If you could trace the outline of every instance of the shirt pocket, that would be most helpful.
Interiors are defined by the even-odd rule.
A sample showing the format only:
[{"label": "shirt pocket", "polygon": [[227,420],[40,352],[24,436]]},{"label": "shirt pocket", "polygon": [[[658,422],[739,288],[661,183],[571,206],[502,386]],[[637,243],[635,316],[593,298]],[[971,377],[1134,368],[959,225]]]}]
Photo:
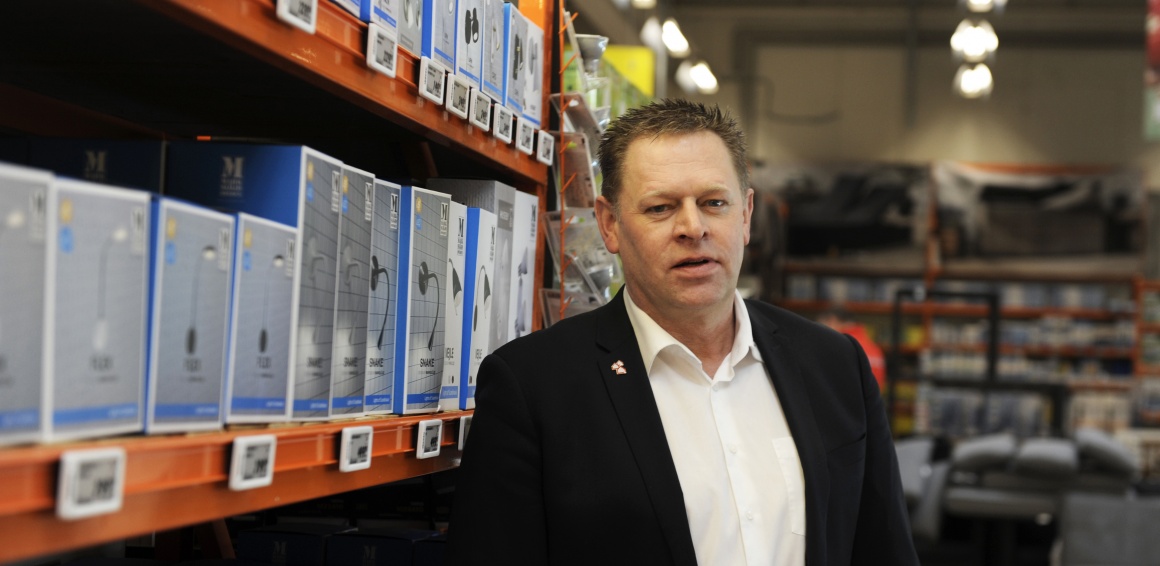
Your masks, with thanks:
[{"label": "shirt pocket", "polygon": [[772,441],[785,485],[788,508],[788,515],[791,532],[805,536],[805,504],[804,481],[798,454],[792,437],[777,438]]}]

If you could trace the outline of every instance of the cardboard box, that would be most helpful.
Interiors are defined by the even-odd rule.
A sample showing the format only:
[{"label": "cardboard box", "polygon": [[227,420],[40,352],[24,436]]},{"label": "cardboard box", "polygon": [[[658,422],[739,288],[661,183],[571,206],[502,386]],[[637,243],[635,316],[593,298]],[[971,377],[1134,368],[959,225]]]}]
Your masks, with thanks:
[{"label": "cardboard box", "polygon": [[486,32],[484,0],[459,0],[458,5],[456,23],[456,60],[455,73],[469,80],[473,88],[478,89],[482,88],[483,42]]},{"label": "cardboard box", "polygon": [[513,237],[511,267],[508,340],[518,338],[532,332],[533,310],[535,298],[535,287],[538,211],[538,196],[517,191],[515,195],[515,205],[513,217]]},{"label": "cardboard box", "polygon": [[415,543],[437,536],[439,532],[430,530],[396,528],[364,529],[360,528],[358,531],[338,534],[331,537],[327,549],[327,564],[337,565],[342,564],[358,564],[362,566],[391,565],[411,565],[414,554]]},{"label": "cardboard box", "polygon": [[42,405],[45,388],[43,381],[43,360],[46,301],[47,254],[46,239],[48,226],[47,209],[53,178],[50,172],[0,164],[0,265],[5,266],[0,279],[0,445],[34,441],[41,438]]},{"label": "cardboard box", "polygon": [[42,416],[47,441],[95,437],[141,431],[143,426],[143,391],[146,339],[149,218],[150,194],[57,177],[49,194],[47,244],[49,273],[46,290],[48,305],[43,367],[48,389]]},{"label": "cardboard box", "polygon": [[504,9],[505,3],[500,0],[483,0],[483,17],[480,22],[482,38],[482,90],[498,104],[504,104],[504,78],[506,53],[504,41]]},{"label": "cardboard box", "polygon": [[543,103],[544,65],[546,54],[544,30],[528,19],[527,44],[527,61],[525,76],[523,117],[538,128],[542,126],[543,112]]},{"label": "cardboard box", "polygon": [[423,37],[423,0],[397,0],[399,8],[399,15],[397,19],[398,45],[416,58],[420,57],[422,53]]},{"label": "cardboard box", "polygon": [[240,532],[237,538],[236,553],[238,559],[289,566],[315,566],[326,563],[328,543],[333,535],[351,531],[352,527],[323,524],[305,524],[295,524],[273,525]]},{"label": "cardboard box", "polygon": [[295,420],[323,420],[329,417],[332,347],[338,243],[338,226],[342,200],[340,186],[342,162],[307,147],[189,142],[174,142],[169,150],[167,194],[221,208],[252,214],[298,228],[294,247],[295,285],[294,309],[291,315],[293,363],[290,367],[292,399],[291,418]]},{"label": "cardboard box", "polygon": [[30,138],[28,142],[28,164],[53,171],[58,175],[87,180],[99,183],[160,192],[164,184],[164,172],[165,142],[152,140],[121,140],[54,138]]},{"label": "cardboard box", "polygon": [[364,414],[364,399],[367,335],[368,292],[371,264],[371,224],[373,212],[374,176],[368,172],[344,165],[341,189],[342,196],[334,325],[331,397],[330,416],[358,416]]},{"label": "cardboard box", "polygon": [[231,315],[225,401],[225,423],[286,421],[290,415],[290,379],[292,332],[292,317],[294,312],[297,230],[290,226],[240,212],[236,217],[231,294]]},{"label": "cardboard box", "polygon": [[383,414],[392,411],[394,382],[395,338],[397,316],[399,232],[400,220],[400,186],[376,178],[375,182],[372,227],[372,236],[366,347],[365,393],[364,406],[366,414]]},{"label": "cardboard box", "polygon": [[467,234],[467,207],[461,203],[450,202],[450,211],[446,277],[446,320],[443,375],[439,407],[441,411],[454,411],[459,409],[462,356],[467,351],[462,349],[463,323],[465,316],[465,264],[468,239]]},{"label": "cardboard box", "polygon": [[397,34],[398,27],[399,5],[399,0],[361,0],[360,19],[365,22],[374,23],[381,25]]},{"label": "cardboard box", "polygon": [[527,67],[529,63],[527,39],[529,22],[519,11],[518,6],[510,3],[504,3],[504,51],[506,55],[503,62],[504,72],[503,80],[504,104],[518,116],[523,114],[526,94],[525,90]]},{"label": "cardboard box", "polygon": [[439,63],[449,70],[455,69],[457,44],[456,39],[456,0],[422,0],[423,5],[422,14],[422,32],[421,55],[432,59]]},{"label": "cardboard box", "polygon": [[152,206],[153,225],[150,250],[150,316],[146,379],[146,432],[209,430],[221,428],[229,316],[234,220],[231,216],[169,198],[154,196]]},{"label": "cardboard box", "polygon": [[460,370],[459,409],[466,410],[475,408],[475,391],[479,367],[482,360],[489,352],[492,307],[494,292],[493,288],[497,230],[495,214],[479,208],[469,208],[467,219],[468,242],[465,263],[465,297],[461,352],[464,357]]},{"label": "cardboard box", "polygon": [[402,186],[400,201],[400,235],[397,295],[397,320],[395,342],[395,368],[392,412],[398,414],[434,412],[438,409],[443,366],[444,336],[448,309],[445,303],[447,247],[450,200],[448,195],[412,186]]},{"label": "cardboard box", "polygon": [[517,191],[514,187],[492,180],[446,179],[430,179],[428,184],[432,189],[450,194],[452,199],[467,206],[480,208],[496,214],[496,230],[495,276],[491,283],[494,296],[491,312],[491,325],[488,354],[508,341],[510,293],[512,279],[513,219]]}]

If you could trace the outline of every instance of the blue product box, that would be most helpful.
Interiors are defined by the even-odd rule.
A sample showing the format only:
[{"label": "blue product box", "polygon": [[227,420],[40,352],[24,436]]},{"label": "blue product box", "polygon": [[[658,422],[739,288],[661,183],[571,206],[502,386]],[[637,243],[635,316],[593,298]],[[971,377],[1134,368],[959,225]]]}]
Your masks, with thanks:
[{"label": "blue product box", "polygon": [[152,207],[153,228],[150,243],[150,315],[146,381],[146,433],[217,429],[221,427],[223,387],[225,375],[234,220],[232,216],[170,198],[154,196]]},{"label": "blue product box", "polygon": [[504,101],[504,80],[506,53],[504,40],[505,26],[505,7],[507,3],[497,0],[483,0],[483,17],[480,23],[482,38],[482,90],[497,103],[502,105]]},{"label": "blue product box", "polygon": [[237,213],[233,248],[233,264],[230,296],[231,310],[225,400],[225,423],[286,421],[290,415],[290,392],[289,369],[291,365],[292,319],[294,303],[297,230],[289,226],[244,213]]},{"label": "blue product box", "polygon": [[367,335],[368,292],[371,266],[371,229],[375,178],[371,173],[344,165],[341,189],[342,196],[334,325],[331,397],[331,416],[351,417],[364,415],[364,399]]},{"label": "blue product box", "polygon": [[393,399],[392,413],[401,414],[435,412],[438,408],[443,366],[444,338],[448,307],[445,303],[446,273],[450,199],[448,195],[412,186],[402,186],[401,194],[397,296],[397,313]]},{"label": "blue product box", "polygon": [[396,320],[398,275],[400,186],[376,178],[374,194],[370,275],[367,321],[365,387],[364,409],[367,414],[385,414],[392,410],[393,400]]},{"label": "blue product box", "polygon": [[446,319],[443,375],[439,406],[441,411],[453,411],[459,408],[462,356],[467,351],[462,349],[463,321],[465,314],[465,266],[467,242],[467,207],[460,203],[450,201],[449,214],[449,228],[447,257],[445,301],[447,315]]},{"label": "blue product box", "polygon": [[148,245],[150,229],[150,194],[57,176],[49,194],[47,220],[48,280],[46,290],[48,301],[44,367],[48,392],[41,415],[47,441],[58,441],[142,431],[148,283]]},{"label": "blue product box", "polygon": [[545,33],[541,28],[525,18],[527,25],[526,53],[527,61],[526,67],[523,106],[523,117],[538,128],[542,125],[543,105],[544,62],[546,54],[545,49]]},{"label": "blue product box", "polygon": [[398,26],[399,4],[400,0],[361,0],[360,19],[365,22],[374,23],[382,26],[397,33]]},{"label": "blue product box", "polygon": [[352,530],[352,527],[304,523],[267,526],[240,532],[237,537],[236,554],[238,559],[270,564],[290,566],[314,566],[326,564],[328,543],[335,535]]},{"label": "blue product box", "polygon": [[249,213],[297,228],[297,239],[292,250],[295,282],[294,308],[291,314],[292,335],[290,376],[292,393],[291,418],[295,420],[323,420],[329,418],[332,348],[339,224],[342,201],[340,189],[342,162],[307,147],[196,142],[173,142],[169,149],[167,194],[227,210]]},{"label": "blue product box", "polygon": [[467,79],[473,88],[478,89],[482,88],[483,46],[483,41],[486,31],[484,0],[458,0],[458,5],[456,21],[456,59],[455,73]]},{"label": "blue product box", "polygon": [[496,216],[488,211],[473,207],[468,209],[467,222],[467,252],[465,257],[464,310],[461,351],[464,357],[460,367],[459,409],[466,410],[475,408],[475,394],[478,372],[481,361],[489,352],[490,326],[496,244]]},{"label": "blue product box", "polygon": [[341,7],[348,12],[355,16],[361,16],[363,9],[363,5],[369,1],[367,0],[331,0],[331,2]]},{"label": "blue product box", "polygon": [[529,63],[527,40],[529,21],[519,11],[518,5],[505,2],[503,20],[505,57],[503,61],[504,74],[503,81],[504,104],[518,116],[523,114],[525,102],[526,67]]},{"label": "blue product box", "polygon": [[358,564],[364,566],[373,566],[408,565],[412,564],[416,543],[437,536],[439,532],[417,529],[390,528],[372,529],[359,529],[358,531],[333,535],[330,539],[327,548],[327,564]]},{"label": "blue product box", "polygon": [[46,171],[0,164],[0,266],[19,266],[19,268],[5,267],[0,278],[0,445],[35,441],[41,438],[42,404],[46,391],[43,382],[47,270],[47,204],[53,181],[53,175]]},{"label": "blue product box", "polygon": [[456,69],[456,29],[457,4],[456,0],[423,0],[422,17],[422,32],[421,55],[429,58],[439,63],[449,70]]},{"label": "blue product box", "polygon": [[153,140],[121,140],[54,138],[30,138],[28,142],[28,163],[33,166],[51,170],[59,175],[106,184],[157,192],[161,192],[164,182],[164,162],[166,142]]}]

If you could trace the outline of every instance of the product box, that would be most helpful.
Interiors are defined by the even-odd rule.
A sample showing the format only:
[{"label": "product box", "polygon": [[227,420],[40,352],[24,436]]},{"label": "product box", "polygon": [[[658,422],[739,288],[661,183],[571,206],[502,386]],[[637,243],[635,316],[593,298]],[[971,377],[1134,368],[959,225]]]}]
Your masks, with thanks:
[{"label": "product box", "polygon": [[535,271],[539,198],[535,195],[516,191],[515,196],[515,205],[513,217],[513,229],[510,289],[508,341],[532,332],[533,308],[535,297]]},{"label": "product box", "polygon": [[399,17],[397,18],[398,44],[400,48],[404,49],[417,58],[421,56],[423,41],[423,8],[424,0],[396,0],[399,10]]},{"label": "product box", "polygon": [[0,445],[34,441],[41,438],[42,398],[45,394],[42,371],[46,301],[46,256],[47,204],[53,180],[51,172],[0,164],[0,266],[4,266],[0,271]]},{"label": "product box", "polygon": [[149,219],[150,194],[57,177],[48,199],[48,277],[46,291],[48,306],[43,367],[49,389],[41,417],[48,441],[94,437],[140,431],[143,426],[143,392],[146,340]]},{"label": "product box", "polygon": [[496,215],[496,249],[494,261],[495,277],[491,282],[494,295],[491,312],[491,325],[488,354],[508,341],[510,290],[512,282],[513,219],[517,191],[514,187],[492,180],[446,179],[429,179],[428,186],[433,190],[450,194],[452,199],[469,207],[481,208]]},{"label": "product box", "polygon": [[154,196],[152,206],[152,225],[150,245],[150,315],[146,378],[146,433],[220,429],[223,414],[221,407],[225,375],[234,221],[232,216],[169,198]]},{"label": "product box", "polygon": [[400,0],[361,0],[360,19],[365,22],[374,23],[381,25],[389,30],[397,32],[398,26],[399,4]]},{"label": "product box", "polygon": [[368,414],[382,414],[391,412],[393,403],[395,344],[398,275],[400,186],[376,178],[375,183],[372,225],[371,254],[367,324],[364,410]]},{"label": "product box", "polygon": [[231,314],[225,400],[225,423],[286,421],[290,415],[290,380],[292,329],[292,316],[294,312],[297,230],[289,226],[240,212],[236,217],[231,290]]},{"label": "product box", "polygon": [[362,5],[368,1],[366,0],[330,0],[335,4],[341,7],[348,12],[355,16],[361,16],[363,8]]},{"label": "product box", "polygon": [[474,409],[476,384],[480,363],[490,351],[489,347],[493,296],[494,267],[497,231],[495,214],[475,207],[467,209],[467,251],[465,259],[464,310],[461,349],[463,360],[460,366],[459,410]]},{"label": "product box", "polygon": [[462,349],[463,323],[465,316],[465,264],[468,239],[467,232],[467,206],[457,202],[451,202],[449,209],[449,225],[446,278],[446,319],[443,375],[439,406],[441,411],[453,411],[459,408],[462,356],[467,351]]},{"label": "product box", "polygon": [[122,140],[55,138],[30,138],[28,142],[28,164],[50,170],[59,175],[101,183],[158,192],[162,191],[164,175],[165,142],[152,140]]},{"label": "product box", "polygon": [[398,414],[433,412],[438,409],[443,366],[444,336],[448,307],[445,300],[447,287],[446,274],[450,199],[448,195],[412,186],[402,186],[400,200],[400,219],[397,298],[397,318],[395,342],[395,368],[392,412]]},{"label": "product box", "polygon": [[518,6],[511,3],[504,3],[504,32],[505,58],[503,62],[504,72],[503,80],[504,104],[518,116],[523,115],[527,66],[529,62],[527,39],[529,22],[519,11]]},{"label": "product box", "polygon": [[236,557],[241,560],[288,566],[315,566],[326,563],[328,542],[337,534],[352,531],[353,527],[308,523],[288,523],[256,528],[238,533],[236,548]]},{"label": "product box", "polygon": [[439,532],[419,529],[389,528],[368,529],[361,528],[357,531],[333,535],[327,545],[327,564],[337,565],[342,564],[357,564],[366,566],[381,565],[411,565],[416,542],[437,536]]},{"label": "product box", "polygon": [[456,0],[422,0],[422,32],[421,54],[439,63],[449,70],[456,69]]},{"label": "product box", "polygon": [[446,534],[441,534],[432,538],[416,541],[414,548],[414,554],[412,562],[412,566],[440,566],[446,563]]},{"label": "product box", "polygon": [[456,60],[455,73],[469,80],[473,88],[478,89],[482,88],[483,40],[486,28],[484,5],[484,0],[458,0],[458,5],[456,23]]},{"label": "product box", "polygon": [[483,0],[483,17],[480,23],[482,32],[482,90],[500,105],[504,103],[504,79],[506,51],[504,41],[505,20],[504,16],[506,3],[499,0]]},{"label": "product box", "polygon": [[338,227],[342,202],[340,184],[342,162],[307,147],[191,142],[173,142],[169,150],[167,194],[224,209],[248,213],[298,228],[293,251],[295,271],[294,309],[291,314],[293,363],[290,368],[292,398],[291,415],[294,420],[318,420],[329,418],[332,347],[338,243]]},{"label": "product box", "polygon": [[373,174],[348,166],[343,166],[341,188],[342,196],[334,327],[330,416],[358,416],[364,414],[364,398],[367,334],[368,293],[371,265],[371,229],[375,180]]},{"label": "product box", "polygon": [[543,113],[543,85],[544,63],[546,54],[545,47],[545,35],[543,29],[528,20],[527,37],[527,62],[525,76],[523,117],[538,128],[542,125]]}]

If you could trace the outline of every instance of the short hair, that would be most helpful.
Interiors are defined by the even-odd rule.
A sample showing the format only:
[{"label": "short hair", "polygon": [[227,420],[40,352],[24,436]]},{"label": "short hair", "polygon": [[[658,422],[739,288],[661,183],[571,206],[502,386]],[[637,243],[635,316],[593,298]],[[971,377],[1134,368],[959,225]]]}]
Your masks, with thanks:
[{"label": "short hair", "polygon": [[638,139],[646,137],[656,138],[668,134],[690,134],[706,131],[716,134],[724,143],[730,155],[742,192],[749,186],[745,137],[736,120],[726,111],[721,110],[717,105],[708,105],[680,99],[664,99],[628,111],[610,124],[603,134],[598,152],[603,178],[601,192],[615,208],[618,204],[623,175],[624,157],[630,144]]}]

